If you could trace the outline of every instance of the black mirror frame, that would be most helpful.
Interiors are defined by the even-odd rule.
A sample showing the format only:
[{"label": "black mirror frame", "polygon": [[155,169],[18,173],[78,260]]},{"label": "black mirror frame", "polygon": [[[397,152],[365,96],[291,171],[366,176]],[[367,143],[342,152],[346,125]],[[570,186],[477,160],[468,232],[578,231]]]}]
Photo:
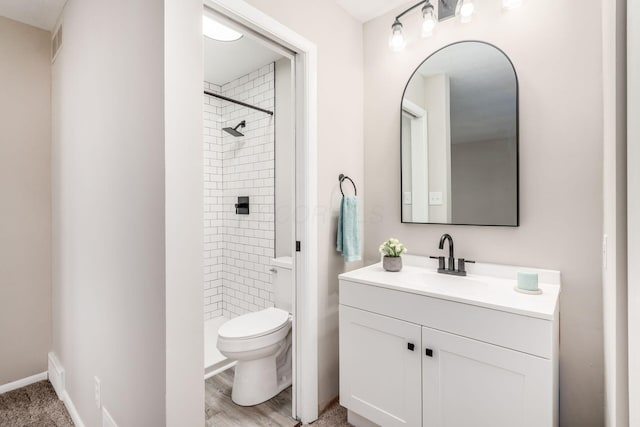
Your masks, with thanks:
[{"label": "black mirror frame", "polygon": [[[519,83],[518,75],[514,65],[509,56],[501,49],[490,43],[478,40],[464,40],[449,44],[440,48],[433,52],[417,66],[407,81],[400,100],[400,197],[400,215],[401,223],[405,224],[428,225],[452,225],[467,226],[490,227],[510,227],[514,228],[520,226],[520,169],[519,165],[520,161],[519,144]],[[468,224],[425,222],[414,222],[404,221],[403,216],[403,190],[402,186],[403,168],[402,161],[403,157],[402,148],[402,105],[408,85],[421,67],[425,63],[433,56],[445,49],[462,43],[478,43],[490,46],[502,53],[509,63],[514,73],[516,88],[516,222],[514,225],[508,224]]]}]

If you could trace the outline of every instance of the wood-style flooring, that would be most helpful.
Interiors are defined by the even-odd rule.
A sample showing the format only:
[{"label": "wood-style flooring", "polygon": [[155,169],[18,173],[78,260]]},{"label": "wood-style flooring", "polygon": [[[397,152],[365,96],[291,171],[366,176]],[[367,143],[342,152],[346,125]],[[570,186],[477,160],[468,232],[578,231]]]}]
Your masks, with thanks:
[{"label": "wood-style flooring", "polygon": [[298,421],[291,418],[292,389],[289,387],[273,398],[259,405],[248,407],[239,406],[232,402],[231,393],[234,375],[234,369],[229,369],[210,378],[205,381],[205,427],[294,427],[300,425]]}]

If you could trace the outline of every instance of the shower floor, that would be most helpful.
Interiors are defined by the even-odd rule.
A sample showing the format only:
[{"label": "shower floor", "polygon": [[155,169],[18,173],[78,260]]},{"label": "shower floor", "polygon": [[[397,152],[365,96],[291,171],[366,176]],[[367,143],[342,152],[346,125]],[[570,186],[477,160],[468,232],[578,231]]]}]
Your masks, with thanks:
[{"label": "shower floor", "polygon": [[218,330],[221,325],[229,319],[222,317],[218,317],[205,321],[204,329],[204,375],[205,379],[209,378],[235,365],[237,363],[228,359],[218,351],[217,346]]}]

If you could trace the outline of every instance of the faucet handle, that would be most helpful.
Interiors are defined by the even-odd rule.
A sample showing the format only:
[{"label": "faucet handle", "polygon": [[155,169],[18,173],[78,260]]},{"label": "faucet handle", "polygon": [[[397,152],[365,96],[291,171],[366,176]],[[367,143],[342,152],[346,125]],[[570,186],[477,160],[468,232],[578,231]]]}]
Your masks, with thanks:
[{"label": "faucet handle", "polygon": [[458,271],[462,273],[466,273],[465,263],[475,263],[475,261],[470,260],[466,260],[463,258],[458,258]]},{"label": "faucet handle", "polygon": [[431,256],[428,258],[434,259],[438,259],[438,270],[444,270],[445,268],[445,257],[443,256]]}]

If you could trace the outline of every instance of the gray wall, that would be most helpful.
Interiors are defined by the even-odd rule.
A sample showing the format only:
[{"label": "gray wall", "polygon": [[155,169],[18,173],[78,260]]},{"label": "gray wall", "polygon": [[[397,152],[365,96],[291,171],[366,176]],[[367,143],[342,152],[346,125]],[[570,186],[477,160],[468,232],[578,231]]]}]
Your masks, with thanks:
[{"label": "gray wall", "polygon": [[[165,343],[165,330],[172,333],[165,311],[165,189],[164,86],[164,9],[153,0],[129,1],[68,0],[64,12],[63,45],[53,66],[52,83],[53,130],[52,139],[53,257],[53,349],[65,370],[67,392],[86,426],[101,426],[101,413],[94,403],[93,377],[101,377],[102,402],[120,426],[158,426],[165,425],[165,392],[165,361],[182,353],[175,341]],[[196,271],[198,298],[191,307],[198,307],[199,322],[193,322],[196,335],[202,326],[201,262]],[[185,290],[174,303],[178,304],[188,293],[190,281],[182,281]],[[189,380],[191,365],[182,362],[183,378]],[[201,241],[201,222],[196,221],[195,242]],[[202,95],[198,94],[196,120],[201,118]],[[202,90],[200,73],[194,84],[198,91]],[[194,262],[201,261],[201,245],[195,255]],[[187,246],[181,254],[186,258],[192,254]],[[193,208],[201,208],[201,192]],[[200,139],[192,143],[201,151]],[[181,336],[188,337],[190,332],[184,329]],[[191,236],[188,227],[184,236]]]},{"label": "gray wall", "polygon": [[466,143],[455,143],[451,145],[451,166],[452,222],[459,224],[515,224],[517,215],[517,171],[516,162],[517,152],[514,140],[510,139],[482,141]]},{"label": "gray wall", "polygon": [[[560,2],[541,0],[505,13],[499,1],[484,2],[482,10],[471,23],[463,25],[456,21],[442,22],[430,39],[413,38],[402,53],[391,52],[387,46],[390,25],[401,7],[364,25],[365,179],[367,183],[366,198],[365,235],[367,263],[378,261],[377,245],[391,235],[405,242],[412,254],[436,255],[438,238],[446,231],[454,236],[458,256],[481,261],[557,269],[562,272],[560,383],[561,403],[560,410],[561,426],[603,426],[603,352],[601,243],[602,223],[602,68],[600,7],[581,8],[577,14],[578,1]],[[403,89],[412,72],[429,54],[446,45],[459,40],[484,40],[502,48],[513,62],[518,73],[520,89],[521,224],[520,228],[419,225],[401,224],[398,202],[400,198],[399,107]],[[406,29],[418,31],[421,19],[416,12],[403,21]]]},{"label": "gray wall", "polygon": [[0,16],[0,180],[0,283],[0,385],[46,371],[47,367],[47,354],[51,345],[51,201],[50,190],[51,128],[50,81],[51,75],[50,52],[50,33]]},{"label": "gray wall", "polygon": [[[363,116],[362,93],[363,63],[362,26],[333,1],[299,0],[249,0],[250,3],[316,44],[318,51],[318,211],[308,213],[318,217],[319,252],[318,265],[319,402],[321,407],[337,396],[339,387],[338,360],[338,275],[346,270],[361,266],[360,262],[351,263],[347,266],[336,250],[337,215],[340,198],[338,176],[341,172],[352,177],[358,187],[358,196],[362,204],[364,198],[363,157],[363,139],[362,130]],[[306,212],[307,207],[301,206],[302,211]]]}]

